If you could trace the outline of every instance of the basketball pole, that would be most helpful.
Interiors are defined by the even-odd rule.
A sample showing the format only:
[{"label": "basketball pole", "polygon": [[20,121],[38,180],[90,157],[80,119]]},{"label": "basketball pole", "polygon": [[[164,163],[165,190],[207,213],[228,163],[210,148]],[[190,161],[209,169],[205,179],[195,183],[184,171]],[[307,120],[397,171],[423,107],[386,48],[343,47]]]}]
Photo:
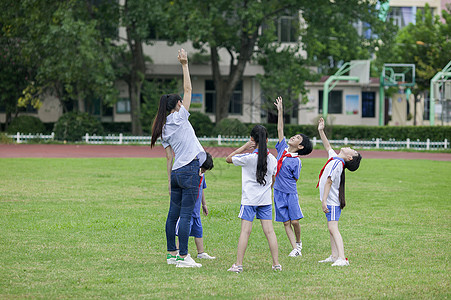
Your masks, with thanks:
[{"label": "basketball pole", "polygon": [[443,85],[444,80],[446,79],[446,80],[451,77],[451,59],[446,66],[431,79],[430,84],[430,125],[434,125],[435,123],[435,102],[437,95],[435,95],[435,93],[434,84],[438,84],[440,89],[440,85],[439,81],[441,80]]}]

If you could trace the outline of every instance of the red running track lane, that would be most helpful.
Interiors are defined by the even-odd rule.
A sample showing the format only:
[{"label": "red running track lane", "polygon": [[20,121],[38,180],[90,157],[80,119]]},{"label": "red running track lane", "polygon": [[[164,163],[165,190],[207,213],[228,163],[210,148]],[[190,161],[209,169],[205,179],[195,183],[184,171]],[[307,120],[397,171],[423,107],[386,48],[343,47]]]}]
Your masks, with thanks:
[{"label": "red running track lane", "polygon": [[[0,158],[93,158],[110,157],[114,158],[127,157],[152,158],[159,157],[165,157],[165,151],[161,145],[155,147],[151,149],[150,146],[109,145],[75,145],[21,144],[0,144]],[[451,161],[451,153],[415,152],[379,151],[361,151],[363,158],[392,159],[422,159],[442,161]],[[237,148],[223,147],[206,147],[205,149],[214,157],[225,157]],[[327,158],[327,153],[323,150],[314,150],[307,158]],[[270,149],[271,153],[276,154],[275,149]]]}]

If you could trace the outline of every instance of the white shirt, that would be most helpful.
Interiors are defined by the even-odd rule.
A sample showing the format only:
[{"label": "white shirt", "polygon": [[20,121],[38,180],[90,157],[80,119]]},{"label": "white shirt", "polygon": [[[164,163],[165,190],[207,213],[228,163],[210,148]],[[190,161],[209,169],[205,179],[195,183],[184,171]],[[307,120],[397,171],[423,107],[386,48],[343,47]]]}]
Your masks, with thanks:
[{"label": "white shirt", "polygon": [[327,205],[336,206],[340,206],[339,197],[339,189],[341,178],[341,174],[343,171],[343,167],[342,158],[338,159],[337,154],[332,148],[328,153],[329,155],[329,159],[333,157],[337,157],[337,159],[333,159],[327,164],[319,181],[320,200],[322,201],[324,192],[324,188],[328,177],[331,177],[332,183],[326,202]]},{"label": "white shirt", "polygon": [[232,163],[237,166],[242,166],[242,193],[241,204],[244,205],[260,206],[272,204],[271,194],[272,176],[276,174],[277,168],[277,160],[272,154],[268,154],[267,159],[267,172],[265,176],[266,184],[261,186],[256,179],[256,175],[258,156],[256,152],[232,156]]},{"label": "white shirt", "polygon": [[163,128],[162,137],[162,144],[164,148],[171,146],[175,154],[175,160],[171,170],[175,170],[188,164],[198,156],[200,166],[204,163],[206,156],[205,151],[199,142],[192,126],[188,120],[189,115],[190,115],[183,105],[182,105],[179,111],[176,111],[167,116],[166,123]]}]

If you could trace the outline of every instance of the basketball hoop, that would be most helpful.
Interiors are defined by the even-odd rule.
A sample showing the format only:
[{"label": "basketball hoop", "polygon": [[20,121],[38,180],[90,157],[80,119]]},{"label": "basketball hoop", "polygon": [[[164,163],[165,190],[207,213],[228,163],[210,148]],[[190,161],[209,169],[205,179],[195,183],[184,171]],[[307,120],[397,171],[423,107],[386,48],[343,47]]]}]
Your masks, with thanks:
[{"label": "basketball hoop", "polygon": [[406,86],[402,84],[404,84],[407,82],[398,82],[397,85],[398,89],[398,93],[400,94],[404,94],[404,93]]}]

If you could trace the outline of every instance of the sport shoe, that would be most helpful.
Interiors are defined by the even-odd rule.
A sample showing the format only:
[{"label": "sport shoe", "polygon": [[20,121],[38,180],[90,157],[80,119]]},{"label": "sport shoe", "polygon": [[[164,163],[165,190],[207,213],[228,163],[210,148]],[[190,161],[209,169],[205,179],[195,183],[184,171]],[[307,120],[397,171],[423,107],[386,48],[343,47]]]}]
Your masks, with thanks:
[{"label": "sport shoe", "polygon": [[197,258],[202,259],[213,259],[217,258],[209,255],[205,252],[199,254],[198,253]]},{"label": "sport shoe", "polygon": [[334,263],[335,261],[332,256],[332,255],[327,258],[323,260],[317,262],[322,263]]},{"label": "sport shoe", "polygon": [[196,263],[191,257],[189,253],[185,258],[181,258],[181,257],[177,255],[176,262],[176,267],[202,267],[202,264],[198,263]]},{"label": "sport shoe", "polygon": [[243,270],[243,266],[238,266],[235,264],[233,264],[232,267],[227,270],[228,271],[232,272],[241,273]]},{"label": "sport shoe", "polygon": [[302,254],[298,248],[296,248],[292,250],[288,256],[291,257],[303,256],[302,255]]},{"label": "sport shoe", "polygon": [[331,265],[334,266],[349,266],[349,261],[346,259],[339,258]]},{"label": "sport shoe", "polygon": [[176,256],[172,255],[168,253],[167,256],[167,264],[176,264]]},{"label": "sport shoe", "polygon": [[275,271],[282,271],[282,268],[280,264],[272,266],[272,270]]},{"label": "sport shoe", "polygon": [[296,241],[296,246],[299,251],[303,250],[302,249],[302,242],[297,243]]}]

